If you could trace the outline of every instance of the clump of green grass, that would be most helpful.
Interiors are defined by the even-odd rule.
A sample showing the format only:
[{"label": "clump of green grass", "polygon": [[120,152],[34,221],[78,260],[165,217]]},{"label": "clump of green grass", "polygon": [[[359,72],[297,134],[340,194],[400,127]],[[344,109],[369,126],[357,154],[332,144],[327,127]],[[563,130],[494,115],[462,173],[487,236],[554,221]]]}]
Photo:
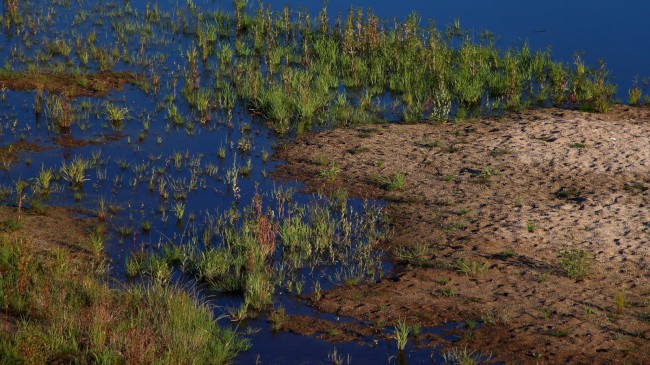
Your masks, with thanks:
[{"label": "clump of green grass", "polygon": [[400,173],[396,173],[391,177],[387,177],[383,180],[386,186],[386,189],[391,191],[404,189],[406,182],[406,178],[404,174]]},{"label": "clump of green grass", "polygon": [[60,170],[61,175],[64,180],[68,181],[70,185],[73,190],[78,190],[83,186],[83,182],[87,181],[85,173],[89,166],[89,162],[80,156],[76,156],[69,164],[64,162]]},{"label": "clump of green grass", "polygon": [[329,167],[324,169],[320,170],[319,174],[320,176],[325,178],[326,180],[331,182],[335,180],[338,174],[342,171],[341,168],[340,168],[333,164],[332,163]]},{"label": "clump of green grass", "polygon": [[248,273],[246,278],[244,298],[246,303],[252,308],[256,309],[260,309],[272,303],[272,297],[274,290],[274,285],[270,278],[270,275],[262,269],[258,269]]},{"label": "clump of green grass", "polygon": [[441,295],[445,297],[455,297],[457,294],[453,288],[449,287],[445,287],[438,290]]},{"label": "clump of green grass", "polygon": [[531,221],[530,221],[526,223],[527,232],[532,233],[535,231],[536,227],[536,223]]},{"label": "clump of green grass", "polygon": [[483,362],[489,362],[493,356],[489,355],[485,355],[480,352],[476,350],[470,351],[466,346],[461,349],[455,347],[447,351],[443,354],[443,358],[444,364],[474,365],[479,364]]},{"label": "clump of green grass", "polygon": [[560,266],[568,277],[577,281],[580,281],[588,278],[593,268],[593,255],[586,251],[581,249],[565,249],[560,251],[559,258],[559,262]]},{"label": "clump of green grass", "polygon": [[490,267],[490,263],[482,260],[461,258],[456,260],[454,264],[454,268],[458,271],[466,275],[473,276],[479,276],[485,273]]},{"label": "clump of green grass", "polygon": [[637,86],[639,85],[634,85],[634,87],[628,90],[628,104],[632,106],[637,105],[638,105],[640,100],[641,100],[642,94],[642,90]]},{"label": "clump of green grass", "polygon": [[43,195],[47,195],[50,190],[50,184],[54,177],[53,172],[51,168],[46,168],[42,165],[39,175],[35,179],[35,183],[36,191]]},{"label": "clump of green grass", "polygon": [[429,266],[433,266],[433,261],[432,263],[431,257],[433,253],[433,248],[431,245],[424,243],[420,243],[415,245],[405,247],[401,246],[395,249],[395,258],[401,261],[405,261],[413,265],[426,267]]},{"label": "clump of green grass", "polygon": [[119,125],[129,118],[129,110],[125,107],[121,108],[115,105],[110,103],[105,103],[105,114],[107,119],[114,125]]},{"label": "clump of green grass", "polygon": [[542,316],[543,319],[547,319],[551,318],[551,317],[555,312],[550,308],[545,308],[541,310]]},{"label": "clump of green grass", "polygon": [[9,219],[0,222],[0,231],[3,232],[13,232],[18,230],[22,227],[22,223],[21,220],[17,219]]},{"label": "clump of green grass", "polygon": [[399,190],[403,190],[406,184],[406,176],[402,173],[396,173],[392,176],[386,177],[371,177],[371,181],[387,190],[392,191]]},{"label": "clump of green grass", "polygon": [[625,307],[626,306],[626,302],[625,293],[621,291],[618,291],[614,296],[614,302],[617,313],[621,313]]},{"label": "clump of green grass", "polygon": [[45,117],[64,130],[69,129],[73,122],[74,118],[70,100],[66,97],[54,94],[50,94],[46,100]]}]

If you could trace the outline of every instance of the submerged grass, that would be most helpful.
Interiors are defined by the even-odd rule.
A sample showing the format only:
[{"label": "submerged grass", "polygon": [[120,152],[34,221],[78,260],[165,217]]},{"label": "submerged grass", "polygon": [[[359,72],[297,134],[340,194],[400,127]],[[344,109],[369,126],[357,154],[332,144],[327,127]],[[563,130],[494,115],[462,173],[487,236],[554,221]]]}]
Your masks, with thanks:
[{"label": "submerged grass", "polygon": [[[457,119],[478,114],[489,114],[536,105],[551,105],[603,112],[609,110],[615,90],[603,61],[592,67],[586,65],[578,53],[570,64],[553,60],[549,51],[532,51],[527,44],[505,50],[497,48],[492,40],[474,36],[463,30],[438,29],[433,21],[424,22],[415,12],[401,22],[387,21],[353,7],[334,24],[329,24],[325,7],[314,21],[301,11],[272,12],[262,1],[258,6],[237,0],[234,14],[219,11],[205,12],[191,4],[189,12],[148,8],[146,12],[134,12],[129,3],[112,5],[111,11],[95,14],[80,12],[98,26],[108,23],[105,45],[98,44],[96,30],[73,32],[70,40],[62,36],[44,43],[30,58],[34,45],[27,41],[12,52],[11,62],[0,72],[0,85],[13,90],[38,90],[71,98],[77,96],[101,96],[128,83],[135,84],[147,93],[161,89],[161,75],[169,72],[165,63],[171,48],[181,50],[171,80],[165,79],[172,101],[177,102],[177,88],[181,88],[187,106],[201,123],[211,122],[214,109],[231,110],[239,104],[262,116],[278,133],[301,132],[317,125],[335,126],[360,124],[386,119],[413,122],[428,118],[434,121]],[[179,126],[184,123],[174,103],[168,103],[168,118]],[[28,32],[22,22],[5,24],[17,32]],[[630,90],[630,103],[637,103],[641,96],[638,88]],[[15,8],[19,18],[29,17],[28,6]],[[187,41],[177,47],[169,47],[179,35]],[[113,70],[124,66],[140,69],[139,73]],[[150,48],[159,49],[160,53],[144,51]]]},{"label": "submerged grass", "polygon": [[[307,206],[291,203],[291,194],[275,190],[274,195],[279,204],[273,209],[262,210],[262,196],[255,196],[250,206],[241,210],[234,208],[217,217],[208,217],[201,240],[190,238],[185,244],[174,246],[175,260],[170,260],[156,253],[134,253],[127,261],[127,273],[131,276],[140,275],[154,279],[162,260],[201,280],[217,291],[227,293],[242,293],[247,309],[260,310],[273,303],[273,296],[278,285],[291,288],[295,282],[297,291],[301,291],[306,279],[316,282],[320,279],[303,277],[302,270],[330,267],[330,280],[341,285],[355,285],[377,279],[381,273],[381,255],[372,248],[385,237],[382,223],[381,209],[367,205],[362,212],[356,213],[345,205],[324,199],[314,201]],[[164,282],[170,272],[164,270],[159,281]]]}]

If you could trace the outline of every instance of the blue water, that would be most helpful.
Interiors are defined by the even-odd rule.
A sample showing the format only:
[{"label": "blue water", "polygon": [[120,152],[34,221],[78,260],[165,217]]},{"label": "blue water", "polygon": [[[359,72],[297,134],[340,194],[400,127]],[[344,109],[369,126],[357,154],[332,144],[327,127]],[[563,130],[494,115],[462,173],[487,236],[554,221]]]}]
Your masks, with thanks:
[{"label": "blue water", "polygon": [[[215,215],[235,205],[247,206],[256,191],[267,192],[277,187],[301,189],[299,182],[275,182],[269,175],[282,161],[262,162],[262,151],[271,153],[280,139],[240,104],[229,114],[217,111],[205,126],[195,121],[193,131],[170,126],[164,111],[156,110],[162,98],[171,93],[170,76],[184,61],[183,51],[190,42],[179,35],[172,45],[164,43],[153,45],[150,52],[165,52],[170,56],[159,68],[166,67],[159,95],[146,94],[134,86],[127,86],[125,90],[112,92],[104,98],[81,98],[91,105],[88,118],[72,125],[68,136],[77,139],[92,138],[114,132],[103,114],[105,102],[129,108],[131,117],[118,132],[123,136],[115,141],[72,148],[57,145],[56,140],[61,134],[48,128],[47,121],[35,117],[32,108],[36,92],[5,91],[0,106],[0,141],[3,145],[23,139],[52,148],[44,152],[25,153],[10,169],[0,172],[0,185],[9,189],[18,178],[33,179],[44,165],[58,171],[63,161],[70,161],[75,155],[88,157],[100,151],[103,163],[90,169],[78,202],[64,181],[57,182],[46,204],[71,206],[91,213],[97,210],[99,200],[103,199],[117,210],[107,221],[110,227],[107,248],[117,278],[124,279],[123,261],[135,247],[150,247],[186,239],[185,231],[201,226],[205,214]],[[371,7],[380,18],[402,20],[414,10],[421,14],[423,27],[432,18],[441,30],[456,19],[476,37],[485,29],[495,33],[499,48],[516,47],[527,41],[533,49],[552,48],[554,58],[571,63],[575,52],[584,51],[584,58],[591,66],[600,58],[605,59],[613,81],[619,85],[618,96],[623,100],[635,76],[650,76],[650,51],[643,41],[650,39],[650,27],[645,24],[646,14],[650,13],[650,3],[640,2],[632,6],[616,6],[600,1],[545,2],[456,0],[424,1],[409,0],[380,2],[367,0],[329,1],[328,13],[333,22],[339,12],[345,15],[352,4],[365,10]],[[304,363],[325,363],[329,352],[336,347],[341,355],[350,354],[353,363],[398,363],[396,346],[393,342],[365,340],[361,346],[355,343],[330,343],[323,340],[286,333],[273,333],[263,315],[244,324],[261,331],[250,336],[254,348],[238,357],[239,363],[248,364],[260,359],[263,364]],[[146,179],[140,179],[132,186],[136,165],[146,166],[146,171],[162,168],[169,182],[191,179],[187,164],[200,155],[203,168],[209,163],[219,168],[216,176],[201,175],[201,187],[187,193],[185,216],[179,229],[172,211],[173,201],[163,201],[157,191],[149,191]],[[47,37],[65,36],[77,10],[84,8],[93,12],[99,1],[87,1],[79,6],[74,0],[72,10],[57,12]],[[308,314],[332,321],[353,320],[317,312],[292,295],[277,295],[276,304],[284,306],[289,314]],[[223,178],[226,171],[234,165],[243,166],[250,160],[253,170],[248,177],[240,177],[241,197],[236,200]],[[322,1],[290,1],[267,1],[274,10],[280,11],[286,2],[296,11],[301,8],[315,16],[322,6]],[[9,58],[14,47],[21,47],[21,38],[7,32],[0,35],[0,60]],[[418,349],[409,343],[405,358],[408,363],[429,363],[433,349]],[[204,11],[231,9],[231,1],[195,0],[196,6]],[[87,22],[82,25],[83,30],[97,29],[98,43],[110,43],[110,23],[100,26]],[[221,315],[225,306],[237,306],[242,298],[206,294],[215,297]],[[187,0],[159,0],[158,4],[162,10],[187,6]],[[454,336],[445,335],[444,330],[457,328],[459,323],[423,330],[453,341]],[[175,151],[189,155],[179,171],[169,161]],[[250,152],[237,151],[237,144],[242,138],[250,140],[253,146]],[[313,195],[297,193],[294,199],[304,203],[314,199]],[[179,96],[178,108],[186,117],[190,117],[189,109]],[[133,8],[144,12],[146,1],[130,1]],[[143,221],[150,221],[152,228],[147,234],[139,231]],[[116,232],[125,226],[135,233],[123,238]],[[222,159],[217,156],[219,147],[226,147],[226,157]],[[47,11],[43,1],[34,1],[35,8]],[[143,120],[150,120],[149,132],[143,133]],[[118,63],[116,69],[133,69],[131,65]],[[363,202],[353,200],[350,204],[358,209]],[[124,169],[118,165],[123,159],[130,165]],[[27,54],[34,53],[34,48],[22,50]],[[191,213],[197,218],[192,223],[188,218]],[[252,10],[258,5],[249,1]],[[137,49],[137,40],[130,47]]]},{"label": "blue water", "polygon": [[[650,47],[646,46],[650,35],[648,20],[650,12],[650,1],[629,1],[618,3],[603,0],[537,1],[505,0],[429,0],[425,1],[411,0],[390,1],[353,0],[349,1],[328,1],[328,17],[334,21],[338,13],[346,15],[351,6],[363,9],[366,13],[370,8],[380,18],[402,20],[415,10],[422,19],[422,25],[426,25],[426,19],[433,19],[440,29],[458,19],[462,27],[471,31],[477,36],[486,29],[496,36],[498,46],[504,48],[520,46],[524,42],[528,42],[532,49],[544,50],[550,47],[554,59],[572,62],[577,51],[583,53],[586,64],[595,65],[599,59],[605,60],[613,81],[619,85],[617,96],[623,101],[627,100],[627,90],[632,86],[635,76],[641,79],[650,77]],[[287,4],[294,8],[303,8],[315,15],[322,7],[323,1],[274,0],[265,2],[278,12]],[[222,7],[230,2],[223,2]]]}]

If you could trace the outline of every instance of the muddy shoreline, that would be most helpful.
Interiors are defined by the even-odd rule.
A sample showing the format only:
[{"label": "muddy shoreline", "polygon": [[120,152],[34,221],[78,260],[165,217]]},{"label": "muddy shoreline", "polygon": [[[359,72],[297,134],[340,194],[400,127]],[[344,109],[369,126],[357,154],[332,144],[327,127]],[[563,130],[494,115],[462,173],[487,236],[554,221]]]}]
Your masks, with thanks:
[{"label": "muddy shoreline", "polygon": [[[277,171],[278,178],[304,181],[309,191],[330,192],[343,187],[353,196],[387,200],[395,231],[384,246],[401,268],[396,274],[375,284],[334,289],[312,304],[320,310],[383,324],[403,319],[418,326],[438,326],[449,321],[477,321],[484,327],[465,332],[458,345],[493,354],[500,361],[563,363],[650,363],[650,199],[650,109],[618,106],[605,115],[555,109],[525,111],[501,118],[442,124],[385,124],[307,134],[281,147],[275,157],[288,162]],[[405,184],[397,189],[390,185],[402,173]],[[576,265],[586,270],[586,276],[571,275]],[[567,253],[581,253],[585,260],[577,260]],[[322,171],[336,171],[335,177]]]}]

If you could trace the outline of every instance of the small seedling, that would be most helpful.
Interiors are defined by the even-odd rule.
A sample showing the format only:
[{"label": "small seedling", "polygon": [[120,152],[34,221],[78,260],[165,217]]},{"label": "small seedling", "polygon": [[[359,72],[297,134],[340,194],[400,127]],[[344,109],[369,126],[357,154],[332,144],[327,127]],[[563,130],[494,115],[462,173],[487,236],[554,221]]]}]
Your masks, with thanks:
[{"label": "small seedling", "polygon": [[537,277],[537,281],[540,283],[546,282],[547,281],[549,277],[549,273],[545,273],[547,272],[541,274]]},{"label": "small seedling", "polygon": [[472,330],[470,329],[475,329],[477,326],[477,322],[474,320],[466,320],[465,322],[465,326],[466,328]]},{"label": "small seedling", "polygon": [[396,173],[392,177],[388,177],[384,179],[385,185],[386,183],[386,189],[391,191],[396,190],[402,190],[404,187],[406,182],[406,178],[404,174],[400,173]]},{"label": "small seedling", "polygon": [[614,297],[615,306],[617,313],[621,313],[623,310],[626,304],[625,293],[623,292],[617,292]]},{"label": "small seedling", "polygon": [[588,147],[588,145],[584,143],[573,143],[569,145],[570,148],[577,149],[583,149]]},{"label": "small seedling", "polygon": [[534,222],[530,222],[530,221],[526,223],[527,232],[532,233],[534,232],[536,228],[536,224]]},{"label": "small seedling", "polygon": [[450,287],[445,287],[447,288],[442,288],[438,290],[441,295],[445,297],[454,297],[457,295],[454,289]]},{"label": "small seedling", "polygon": [[549,334],[555,337],[566,337],[569,335],[569,331],[568,330],[560,329],[556,329],[552,331]]}]

